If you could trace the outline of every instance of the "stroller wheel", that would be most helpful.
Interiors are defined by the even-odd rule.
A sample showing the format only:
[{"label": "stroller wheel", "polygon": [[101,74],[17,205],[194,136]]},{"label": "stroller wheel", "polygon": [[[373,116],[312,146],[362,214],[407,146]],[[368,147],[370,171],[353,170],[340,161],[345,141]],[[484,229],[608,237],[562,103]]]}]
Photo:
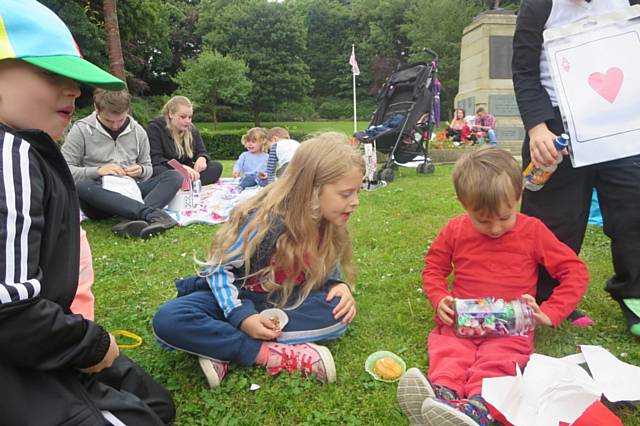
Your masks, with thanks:
[{"label": "stroller wheel", "polygon": [[435,166],[432,162],[428,162],[426,163],[422,163],[417,166],[416,170],[418,174],[432,174],[435,170]]},{"label": "stroller wheel", "polygon": [[384,168],[386,169],[382,169],[379,173],[380,180],[384,181],[389,182],[393,181],[395,177],[395,173],[393,169],[391,168]]}]

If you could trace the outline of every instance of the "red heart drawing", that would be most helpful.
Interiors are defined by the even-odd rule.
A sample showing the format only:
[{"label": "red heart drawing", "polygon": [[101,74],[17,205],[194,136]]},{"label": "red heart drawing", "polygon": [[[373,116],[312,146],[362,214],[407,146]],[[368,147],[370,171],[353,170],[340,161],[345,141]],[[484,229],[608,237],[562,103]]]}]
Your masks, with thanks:
[{"label": "red heart drawing", "polygon": [[589,75],[588,82],[592,89],[610,103],[614,102],[621,88],[624,76],[622,69],[613,66],[612,68],[608,69],[606,73],[595,72]]}]

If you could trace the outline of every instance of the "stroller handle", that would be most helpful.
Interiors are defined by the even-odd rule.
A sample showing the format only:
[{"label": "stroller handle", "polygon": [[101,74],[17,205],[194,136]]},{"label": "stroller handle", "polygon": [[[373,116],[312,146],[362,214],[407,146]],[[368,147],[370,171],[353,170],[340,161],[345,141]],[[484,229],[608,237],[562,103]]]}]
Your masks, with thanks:
[{"label": "stroller handle", "polygon": [[437,62],[438,60],[438,55],[434,50],[424,47],[426,48],[422,48],[422,51],[426,52],[432,55],[433,56],[435,61]]}]

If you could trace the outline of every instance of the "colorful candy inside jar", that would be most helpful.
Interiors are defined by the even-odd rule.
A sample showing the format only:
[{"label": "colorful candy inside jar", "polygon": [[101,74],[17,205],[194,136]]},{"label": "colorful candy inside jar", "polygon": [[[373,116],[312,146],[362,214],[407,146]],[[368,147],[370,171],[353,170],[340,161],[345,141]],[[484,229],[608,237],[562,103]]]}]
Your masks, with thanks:
[{"label": "colorful candy inside jar", "polygon": [[508,302],[498,298],[482,298],[480,299],[456,299],[454,304],[455,316],[454,330],[457,336],[470,338],[479,337],[518,336],[525,335],[536,327],[532,309],[523,299],[518,299]]}]

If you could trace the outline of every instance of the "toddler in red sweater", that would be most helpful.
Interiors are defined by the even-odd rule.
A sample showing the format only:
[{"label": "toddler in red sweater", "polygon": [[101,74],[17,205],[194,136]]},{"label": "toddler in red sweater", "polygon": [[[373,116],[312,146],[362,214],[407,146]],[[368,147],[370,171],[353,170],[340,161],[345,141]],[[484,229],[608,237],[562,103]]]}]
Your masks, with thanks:
[{"label": "toddler in red sweater", "polygon": [[[523,336],[463,338],[454,335],[454,299],[495,297],[510,300],[522,297],[531,307],[537,325],[556,326],[577,306],[588,287],[588,272],[586,266],[571,249],[556,238],[539,219],[517,213],[523,186],[522,173],[516,160],[507,151],[487,146],[462,157],[455,165],[453,179],[457,197],[467,213],[448,222],[433,242],[426,255],[423,276],[423,288],[434,309],[436,326],[428,336],[429,371],[428,379],[416,368],[409,369],[398,385],[398,400],[401,408],[412,424],[441,425],[487,425],[492,421],[481,396],[482,378],[515,375],[515,364],[524,367],[533,351],[533,332]],[[543,265],[560,283],[548,300],[538,307],[535,297],[539,265]],[[456,271],[450,287],[447,278]]]}]

